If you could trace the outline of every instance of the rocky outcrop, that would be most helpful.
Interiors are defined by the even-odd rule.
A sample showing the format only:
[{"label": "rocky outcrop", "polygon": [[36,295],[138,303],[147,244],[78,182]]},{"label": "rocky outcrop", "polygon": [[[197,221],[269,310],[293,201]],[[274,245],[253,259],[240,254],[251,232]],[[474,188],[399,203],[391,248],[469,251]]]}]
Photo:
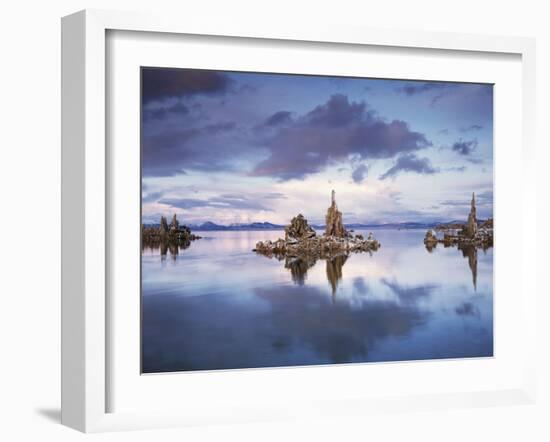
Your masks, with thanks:
[{"label": "rocky outcrop", "polygon": [[328,209],[326,216],[326,222],[325,235],[340,238],[345,238],[348,234],[345,229],[343,224],[342,217],[342,213],[338,209],[336,203],[335,196],[335,192],[336,191],[332,190],[331,199],[331,205]]},{"label": "rocky outcrop", "polygon": [[472,239],[476,237],[478,228],[477,222],[475,202],[475,195],[473,192],[471,203],[471,209],[469,214],[467,220],[466,226],[462,229],[462,233],[464,237]]},{"label": "rocky outcrop", "polygon": [[487,220],[482,223],[479,227],[481,228],[479,229],[493,229],[493,218],[488,218]]},{"label": "rocky outcrop", "polygon": [[160,235],[164,235],[168,233],[169,229],[168,225],[167,220],[164,216],[161,216],[159,227],[159,233]]},{"label": "rocky outcrop", "polygon": [[169,226],[169,231],[172,232],[178,232],[179,230],[179,223],[177,219],[176,214],[174,214],[171,222]]},{"label": "rocky outcrop", "polygon": [[438,241],[438,239],[435,231],[431,229],[427,231],[424,239],[424,243],[437,243]]},{"label": "rocky outcrop", "polygon": [[285,229],[285,240],[295,239],[296,240],[310,239],[316,236],[315,230],[309,225],[307,221],[301,213],[291,220],[291,222]]},{"label": "rocky outcrop", "polygon": [[185,248],[189,247],[190,243],[195,240],[200,239],[200,236],[193,234],[187,226],[180,225],[175,214],[174,215],[169,226],[166,217],[162,216],[158,227],[152,226],[146,226],[142,225],[142,246],[147,247],[160,248],[163,255],[170,251],[172,255],[178,254],[171,251],[176,250],[180,248]]},{"label": "rocky outcrop", "polygon": [[426,248],[430,253],[437,246],[438,240],[436,233],[433,229],[431,229],[427,231],[424,239],[424,243],[426,247]]},{"label": "rocky outcrop", "polygon": [[471,246],[485,249],[493,246],[493,221],[491,217],[483,223],[479,224],[477,218],[475,200],[475,194],[472,194],[471,207],[466,224],[462,225],[457,229],[455,224],[450,227],[444,228],[440,226],[438,230],[443,233],[443,238],[438,238],[434,230],[430,230],[425,234],[424,242],[429,252],[439,243],[443,243],[445,247],[456,246],[462,247]]},{"label": "rocky outcrop", "polygon": [[324,235],[318,235],[301,214],[293,218],[290,223],[285,229],[285,239],[259,241],[253,251],[268,256],[274,256],[280,259],[287,257],[312,257],[325,259],[339,255],[345,255],[355,252],[365,252],[376,251],[380,246],[379,242],[370,234],[366,241],[362,235],[353,235],[345,230],[342,220],[342,215],[337,208],[333,191],[331,205],[327,212],[327,226]]}]

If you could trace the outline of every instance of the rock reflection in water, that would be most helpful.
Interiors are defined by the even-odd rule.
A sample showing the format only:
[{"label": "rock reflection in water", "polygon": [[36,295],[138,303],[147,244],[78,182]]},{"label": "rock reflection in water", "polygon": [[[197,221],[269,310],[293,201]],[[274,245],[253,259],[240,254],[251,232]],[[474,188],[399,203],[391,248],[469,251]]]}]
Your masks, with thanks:
[{"label": "rock reflection in water", "polygon": [[326,260],[326,270],[327,278],[330,284],[332,289],[332,294],[334,298],[336,291],[339,282],[342,278],[342,269],[344,265],[348,258],[348,255],[340,255]]},{"label": "rock reflection in water", "polygon": [[473,285],[475,290],[477,290],[477,268],[478,264],[477,253],[477,248],[474,246],[464,246],[458,248],[462,251],[463,257],[468,258],[468,264],[472,274],[472,279]]},{"label": "rock reflection in water", "polygon": [[179,244],[171,242],[166,241],[150,242],[142,241],[142,253],[146,250],[153,252],[159,252],[162,260],[166,260],[168,253],[174,262],[179,254],[180,250],[186,250],[190,245],[190,243],[181,243]]},{"label": "rock reflection in water", "polygon": [[[302,256],[298,257],[285,257],[284,260],[284,268],[290,270],[292,281],[296,284],[301,286],[304,285],[307,278],[307,272],[317,263],[318,259],[311,256]],[[348,258],[348,255],[336,255],[338,256],[324,258],[320,258],[321,261],[326,261],[326,276],[332,290],[332,295],[335,296],[339,281],[342,279],[342,269]],[[278,258],[282,260],[283,258]]]},{"label": "rock reflection in water", "polygon": [[[468,259],[468,265],[470,269],[472,277],[472,283],[475,291],[477,290],[477,286],[478,248],[482,248],[484,252],[485,251],[493,246],[476,247],[476,245],[465,244],[461,244],[457,246],[449,244],[444,244],[444,249],[456,247],[461,252],[463,257]],[[425,247],[428,253],[432,254],[437,248],[437,243],[425,243]]]},{"label": "rock reflection in water", "polygon": [[307,271],[316,264],[316,259],[312,257],[286,257],[284,267],[290,270],[291,274],[292,281],[298,285],[304,285],[307,275]]},{"label": "rock reflection in water", "polygon": [[370,257],[368,253],[330,256],[261,257],[248,251],[261,239],[280,237],[280,232],[209,232],[205,240],[195,242],[185,251],[158,244],[150,251],[146,244],[142,257],[142,365],[144,373],[346,363],[493,356],[492,250],[482,253],[475,249],[446,248],[441,244],[429,254],[422,243],[424,231],[401,231],[389,230],[376,232],[385,247]]},{"label": "rock reflection in water", "polygon": [[436,249],[437,245],[437,243],[433,242],[425,242],[425,247],[428,252],[431,253]]}]

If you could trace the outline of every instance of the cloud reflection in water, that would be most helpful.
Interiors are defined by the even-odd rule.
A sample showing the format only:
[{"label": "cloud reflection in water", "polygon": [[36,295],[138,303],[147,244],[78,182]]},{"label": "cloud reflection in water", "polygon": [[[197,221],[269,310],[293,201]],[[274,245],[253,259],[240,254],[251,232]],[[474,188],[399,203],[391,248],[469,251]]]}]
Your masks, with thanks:
[{"label": "cloud reflection in water", "polygon": [[[462,253],[438,247],[433,253],[427,253],[422,242],[422,232],[392,232],[393,242],[386,240],[382,249],[375,255],[362,254],[317,261],[267,259],[248,252],[263,232],[241,234],[218,232],[216,239],[195,241],[193,246],[175,255],[171,265],[163,265],[160,255],[147,250],[143,257],[142,334],[143,372],[157,372],[286,366],[484,356],[492,356],[492,252],[478,256],[476,261],[477,289],[473,290],[470,269],[462,264]],[[224,254],[211,254],[212,247],[223,249]]]}]

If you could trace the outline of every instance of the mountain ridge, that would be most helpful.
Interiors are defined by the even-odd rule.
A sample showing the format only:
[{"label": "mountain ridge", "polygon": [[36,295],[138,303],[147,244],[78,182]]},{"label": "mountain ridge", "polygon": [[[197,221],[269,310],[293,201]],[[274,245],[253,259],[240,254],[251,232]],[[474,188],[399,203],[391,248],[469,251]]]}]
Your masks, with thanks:
[{"label": "mountain ridge", "polygon": [[[266,230],[280,230],[285,228],[285,226],[268,222],[236,223],[225,225],[215,223],[210,220],[200,224],[190,224],[186,226],[195,231],[243,231]],[[367,229],[371,228],[406,229],[425,229],[434,228],[440,225],[444,225],[458,222],[459,221],[439,222],[434,221],[432,222],[416,222],[384,223],[357,223],[343,224],[348,229]],[[326,225],[315,224],[310,225],[317,230],[324,230]],[[158,224],[145,224],[145,226],[158,226]],[[483,223],[483,220],[478,221]]]}]

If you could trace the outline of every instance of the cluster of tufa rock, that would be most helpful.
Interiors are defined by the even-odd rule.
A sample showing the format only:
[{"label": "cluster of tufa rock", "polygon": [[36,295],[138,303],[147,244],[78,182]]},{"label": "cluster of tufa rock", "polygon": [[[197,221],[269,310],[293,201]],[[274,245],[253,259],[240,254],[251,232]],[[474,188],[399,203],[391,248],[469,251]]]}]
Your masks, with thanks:
[{"label": "cluster of tufa rock", "polygon": [[475,194],[472,194],[471,209],[466,224],[460,225],[453,225],[446,227],[439,227],[443,232],[443,239],[438,238],[435,230],[431,229],[427,231],[424,242],[429,252],[439,243],[443,243],[445,247],[458,245],[460,247],[471,246],[484,248],[493,247],[493,220],[489,219],[479,226],[476,215]]},{"label": "cluster of tufa rock", "polygon": [[169,225],[165,216],[161,216],[159,227],[151,226],[146,226],[142,225],[142,241],[143,245],[155,246],[171,244],[172,245],[177,245],[184,248],[189,246],[191,241],[199,239],[201,237],[191,233],[191,230],[186,226],[180,225],[175,214],[174,214]]},{"label": "cluster of tufa rock", "polygon": [[334,190],[332,193],[332,202],[327,212],[325,233],[320,235],[309,225],[306,218],[301,214],[297,215],[285,229],[285,239],[259,241],[253,251],[268,256],[275,256],[279,258],[311,256],[321,258],[327,258],[339,255],[346,255],[353,252],[375,251],[380,247],[380,243],[374,239],[371,232],[366,240],[362,235],[353,235],[343,227],[342,213],[337,209]]}]

